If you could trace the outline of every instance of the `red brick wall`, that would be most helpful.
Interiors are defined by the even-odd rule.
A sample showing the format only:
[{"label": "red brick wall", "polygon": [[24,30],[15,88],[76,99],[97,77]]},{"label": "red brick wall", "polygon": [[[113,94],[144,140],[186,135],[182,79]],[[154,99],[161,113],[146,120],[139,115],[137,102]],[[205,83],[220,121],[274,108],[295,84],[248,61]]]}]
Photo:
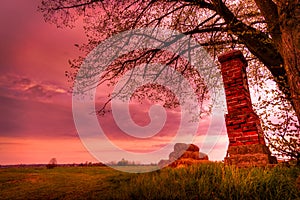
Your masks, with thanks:
[{"label": "red brick wall", "polygon": [[229,146],[235,146],[253,144],[265,144],[259,118],[253,110],[249,91],[248,87],[246,71],[247,63],[241,52],[235,50],[219,56],[219,61],[221,64],[221,69],[224,83],[228,113],[225,117],[227,129],[229,140]]}]

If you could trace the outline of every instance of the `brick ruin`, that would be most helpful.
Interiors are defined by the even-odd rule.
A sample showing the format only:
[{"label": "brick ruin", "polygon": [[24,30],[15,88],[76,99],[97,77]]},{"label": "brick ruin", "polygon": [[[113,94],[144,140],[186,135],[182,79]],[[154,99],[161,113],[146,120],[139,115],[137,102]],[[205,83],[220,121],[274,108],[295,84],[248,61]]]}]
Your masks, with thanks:
[{"label": "brick ruin", "polygon": [[218,59],[221,64],[221,70],[225,89],[227,106],[228,113],[225,117],[226,124],[229,140],[229,144],[225,161],[226,164],[233,164],[241,167],[246,166],[264,166],[268,164],[272,164],[277,162],[276,158],[272,156],[268,148],[265,143],[259,117],[257,115],[253,110],[248,85],[246,71],[247,63],[241,51],[234,50],[224,54],[220,55]]}]

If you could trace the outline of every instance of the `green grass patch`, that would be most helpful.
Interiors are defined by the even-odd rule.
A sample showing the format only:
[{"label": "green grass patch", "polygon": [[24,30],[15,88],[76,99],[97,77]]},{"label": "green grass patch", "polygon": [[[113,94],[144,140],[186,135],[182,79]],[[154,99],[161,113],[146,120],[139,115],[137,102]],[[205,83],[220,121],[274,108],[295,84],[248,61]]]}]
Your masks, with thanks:
[{"label": "green grass patch", "polygon": [[257,168],[240,169],[230,166],[225,166],[221,163],[213,163],[177,169],[165,169],[148,173],[133,174],[122,172],[106,167],[58,167],[53,169],[39,168],[14,168],[0,169],[0,199],[227,199],[275,199],[300,199],[300,191],[296,184],[296,180],[300,173],[300,169],[295,167],[289,168],[278,166],[271,169]]}]

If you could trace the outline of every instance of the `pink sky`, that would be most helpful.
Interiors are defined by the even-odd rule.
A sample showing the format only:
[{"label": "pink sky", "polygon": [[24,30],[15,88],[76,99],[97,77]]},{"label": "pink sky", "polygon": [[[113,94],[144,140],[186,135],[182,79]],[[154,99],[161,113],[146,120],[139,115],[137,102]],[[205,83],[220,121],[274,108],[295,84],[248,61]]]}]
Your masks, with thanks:
[{"label": "pink sky", "polygon": [[[46,163],[53,157],[57,158],[59,163],[79,163],[87,161],[96,162],[98,161],[89,153],[82,143],[78,135],[73,121],[71,96],[67,91],[70,86],[64,74],[69,69],[68,60],[77,57],[80,53],[74,45],[83,43],[86,39],[80,24],[74,29],[59,29],[54,25],[45,23],[41,14],[37,12],[38,1],[31,0],[25,1],[12,0],[2,2],[0,9],[0,73],[0,109],[1,113],[0,126],[0,164],[9,164]],[[115,145],[128,151],[138,152],[153,151],[171,141],[178,124],[178,113],[169,112],[170,119],[162,131],[156,136],[147,141],[126,136],[115,124],[111,115],[101,118],[100,122],[108,133],[108,137]],[[208,153],[211,160],[222,160],[225,155],[228,143],[227,135],[223,131],[214,149]],[[132,105],[131,109],[133,118],[138,124],[145,125],[149,120],[146,107]],[[203,120],[194,143],[202,147],[209,120]],[[103,154],[109,154],[112,161],[120,160],[123,156],[115,154],[113,150],[103,148]],[[130,160],[132,158],[124,158]]]}]

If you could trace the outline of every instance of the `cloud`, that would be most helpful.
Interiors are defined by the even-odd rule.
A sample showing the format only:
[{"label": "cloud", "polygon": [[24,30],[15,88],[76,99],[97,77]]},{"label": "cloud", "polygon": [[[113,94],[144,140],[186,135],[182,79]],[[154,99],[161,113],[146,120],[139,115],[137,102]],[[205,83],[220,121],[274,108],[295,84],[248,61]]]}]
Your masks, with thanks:
[{"label": "cloud", "polygon": [[68,91],[63,87],[56,84],[44,82],[38,82],[27,77],[22,76],[15,74],[6,74],[1,76],[0,77],[0,90],[4,92],[2,92],[2,96],[4,96],[12,98],[25,99],[29,99],[38,101],[47,102],[51,101],[52,98],[61,95],[67,95]]},{"label": "cloud", "polygon": [[32,137],[39,138],[77,137],[76,130],[73,123],[71,108],[66,106],[51,103],[41,102],[32,101],[28,99],[20,99],[0,96],[0,110],[1,114],[0,119],[0,136],[11,137],[21,137],[28,138]]}]

